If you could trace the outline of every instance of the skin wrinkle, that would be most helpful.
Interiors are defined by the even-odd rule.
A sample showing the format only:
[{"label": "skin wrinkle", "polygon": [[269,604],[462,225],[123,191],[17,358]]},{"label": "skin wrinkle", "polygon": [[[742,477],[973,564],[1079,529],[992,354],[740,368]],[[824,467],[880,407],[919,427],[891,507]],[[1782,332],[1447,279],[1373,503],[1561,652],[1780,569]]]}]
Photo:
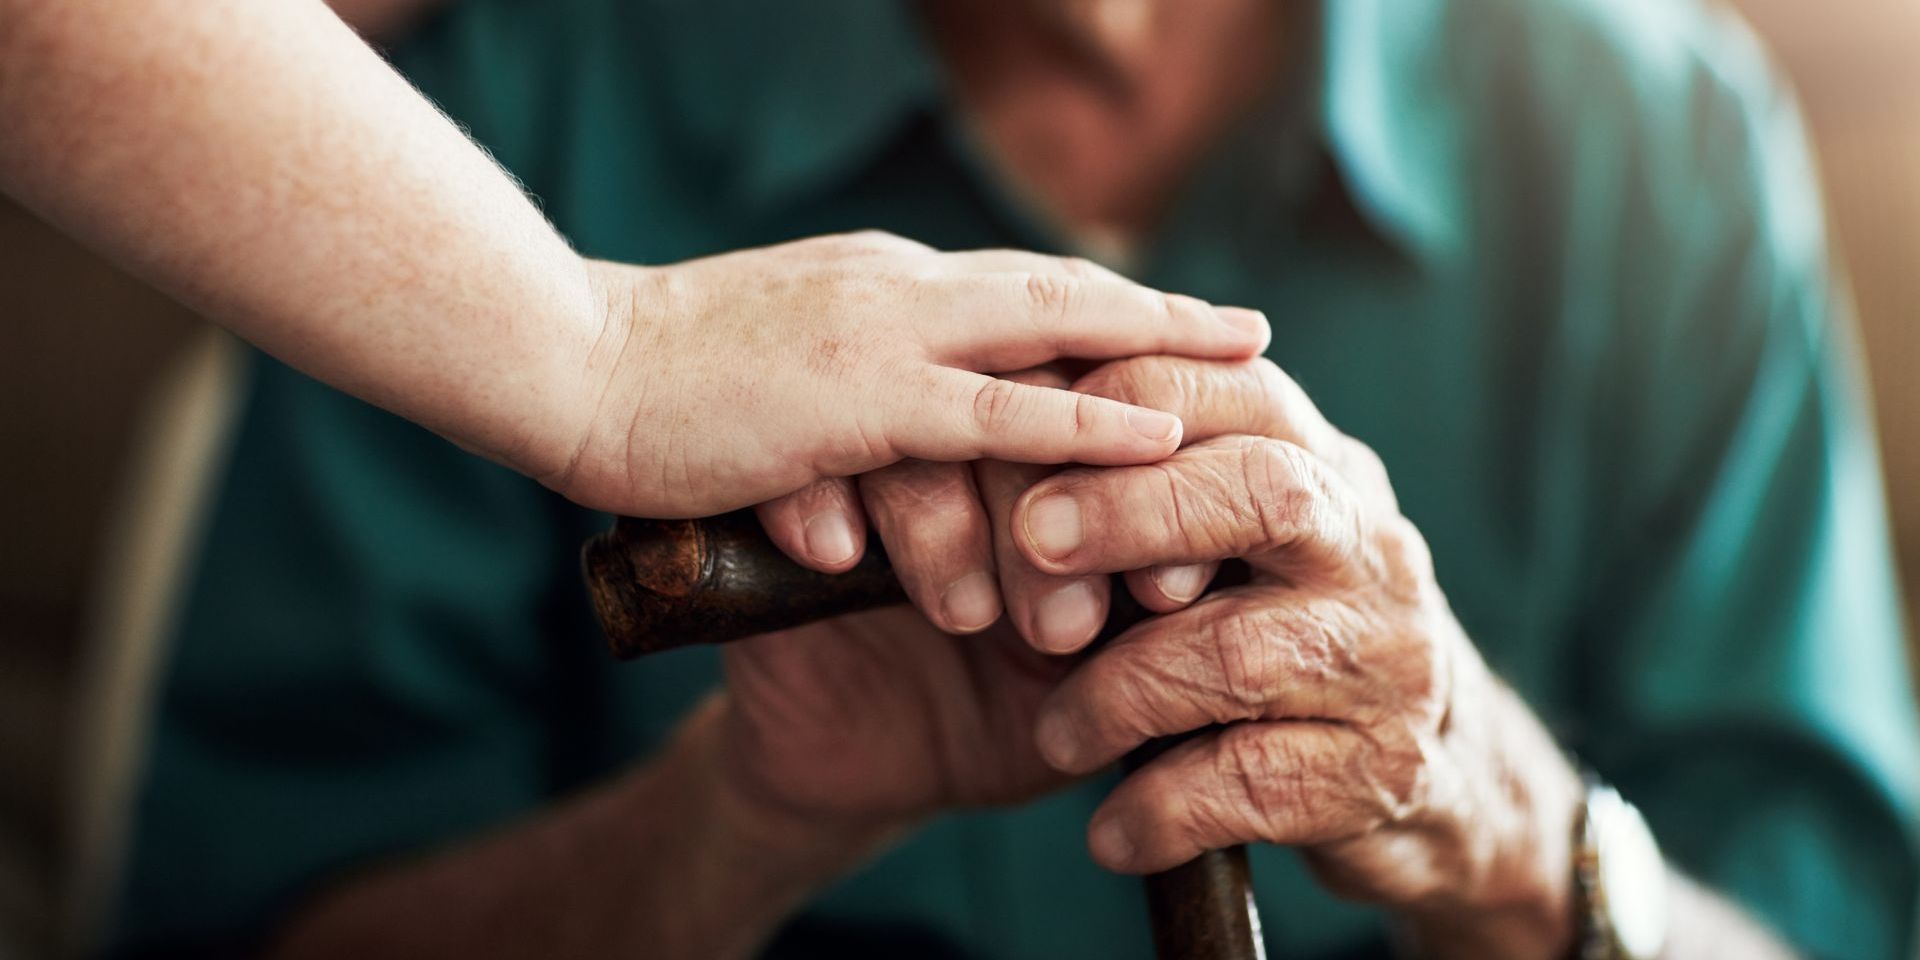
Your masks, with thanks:
[{"label": "skin wrinkle", "polygon": [[1267,627],[1278,615],[1270,610],[1261,613],[1265,623],[1243,616],[1217,619],[1210,624],[1207,633],[1208,645],[1214,654],[1221,698],[1232,714],[1249,718],[1261,717],[1267,713],[1271,692],[1279,684],[1273,654],[1278,653],[1277,645],[1269,641]]},{"label": "skin wrinkle", "polygon": [[[601,325],[584,357],[582,377],[600,385],[592,391],[591,415],[578,431],[578,439],[558,471],[549,475],[534,474],[537,480],[550,487],[563,488],[569,485],[593,439],[591,424],[604,416],[615,372],[631,354],[641,327],[638,321],[639,300],[635,286],[595,283],[591,285],[602,313]],[[654,303],[672,303],[684,298],[685,290],[664,271],[654,273],[649,300]],[[635,413],[629,418],[628,441],[625,460],[632,470],[633,434],[644,428],[639,412],[648,406],[646,387],[634,390]],[[612,361],[596,364],[595,359],[607,350],[612,342]]]},{"label": "skin wrinkle", "polygon": [[[1281,810],[1290,810],[1297,816],[1310,813],[1307,798],[1317,794],[1309,788],[1309,765],[1303,762],[1280,762],[1271,755],[1279,748],[1280,738],[1258,736],[1264,731],[1257,725],[1221,732],[1218,744],[1216,774],[1222,783],[1232,788],[1229,795],[1219,798],[1223,809],[1234,810],[1242,804],[1251,812],[1251,826],[1284,834],[1277,826],[1282,823]],[[1238,824],[1216,823],[1212,832],[1195,846],[1204,847],[1207,839],[1235,834]],[[1285,789],[1291,781],[1291,794]]]},{"label": "skin wrinkle", "polygon": [[1246,498],[1264,545],[1271,550],[1283,550],[1293,545],[1309,527],[1314,505],[1298,484],[1299,478],[1295,463],[1277,442],[1258,442],[1242,446],[1242,479],[1250,495]]},{"label": "skin wrinkle", "polygon": [[1099,402],[1094,398],[1083,395],[1076,395],[1072,408],[1073,425],[1072,429],[1075,436],[1082,435],[1091,428],[1093,420],[1092,411],[1093,407]]},{"label": "skin wrinkle", "polygon": [[1305,688],[1319,693],[1322,701],[1310,712],[1323,715],[1334,712],[1332,705],[1336,696],[1343,697],[1352,708],[1370,706],[1365,685],[1352,682],[1361,674],[1350,646],[1338,639],[1347,635],[1336,631],[1322,603],[1304,602],[1289,605],[1285,610],[1284,648],[1292,655],[1295,669]]},{"label": "skin wrinkle", "polygon": [[1064,320],[1071,312],[1072,305],[1080,295],[1078,281],[1066,277],[1042,273],[1029,273],[1022,278],[1026,299],[1029,305],[1034,308],[1027,316],[1055,321]]},{"label": "skin wrinkle", "polygon": [[1154,465],[1155,475],[1159,477],[1165,486],[1165,502],[1168,506],[1169,532],[1173,536],[1190,543],[1196,540],[1195,528],[1190,526],[1186,513],[1186,497],[1181,488],[1178,474],[1160,465]]},{"label": "skin wrinkle", "polygon": [[971,471],[961,466],[920,461],[907,461],[862,477],[859,482],[874,513],[875,524],[893,534],[891,553],[904,584],[923,609],[938,609],[947,587],[961,576],[974,571],[992,572],[990,531],[983,528],[979,515],[963,506],[979,497]]},{"label": "skin wrinkle", "polygon": [[1328,763],[1351,755],[1324,741],[1334,736],[1327,728],[1337,725],[1308,721],[1292,721],[1282,725],[1251,725],[1225,742],[1231,781],[1252,805],[1257,824],[1269,825],[1280,836],[1301,836],[1304,832],[1304,824],[1329,820],[1327,811],[1338,802],[1338,792],[1324,789],[1332,783],[1323,773]]},{"label": "skin wrinkle", "polygon": [[1192,678],[1170,664],[1144,657],[1136,661],[1136,669],[1117,674],[1113,688],[1115,696],[1109,704],[1088,703],[1087,708],[1093,717],[1107,716],[1123,718],[1120,728],[1124,743],[1130,748],[1164,733],[1174,726],[1171,716],[1162,708],[1164,690],[1182,690],[1192,703],[1199,705],[1208,702]]},{"label": "skin wrinkle", "polygon": [[1014,406],[1017,402],[1017,388],[1011,382],[994,378],[979,383],[972,399],[972,406],[977,427],[982,433],[990,434],[998,432],[1014,420]]}]

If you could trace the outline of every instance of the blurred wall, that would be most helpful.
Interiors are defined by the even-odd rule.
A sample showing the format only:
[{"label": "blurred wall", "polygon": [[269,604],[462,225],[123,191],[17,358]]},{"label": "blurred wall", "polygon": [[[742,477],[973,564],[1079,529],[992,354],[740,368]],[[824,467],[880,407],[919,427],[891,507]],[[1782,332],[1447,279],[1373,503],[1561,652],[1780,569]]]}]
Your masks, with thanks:
[{"label": "blurred wall", "polygon": [[[32,932],[44,911],[48,878],[58,857],[55,827],[61,806],[60,746],[77,629],[105,508],[140,398],[195,322],[184,311],[88,256],[16,208],[0,204],[0,451],[0,640],[0,957],[24,952],[30,945],[7,940]],[[1799,84],[1823,163],[1836,235],[1849,265],[1865,334],[1910,598],[1920,597],[1920,52],[1920,3],[1913,0],[1737,0]]]},{"label": "blurred wall", "polygon": [[1892,507],[1906,573],[1910,621],[1920,594],[1920,2],[1909,0],[1736,0],[1736,5],[1762,35],[1797,86],[1819,154],[1833,237],[1851,275],[1870,368]]}]

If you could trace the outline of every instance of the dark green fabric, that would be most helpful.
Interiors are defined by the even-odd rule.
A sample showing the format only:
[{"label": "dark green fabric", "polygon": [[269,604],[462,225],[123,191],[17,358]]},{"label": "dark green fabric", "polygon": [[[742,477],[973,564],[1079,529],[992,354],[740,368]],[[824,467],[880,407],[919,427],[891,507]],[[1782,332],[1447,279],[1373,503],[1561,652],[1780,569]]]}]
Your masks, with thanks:
[{"label": "dark green fabric", "polygon": [[[1434,551],[1442,586],[1486,657],[1575,749],[1641,803],[1672,858],[1824,955],[1904,958],[1918,879],[1913,833],[1920,756],[1878,478],[1843,316],[1826,273],[1818,205],[1796,121],[1749,42],[1680,0],[1344,0],[1327,5],[1316,82],[1268,108],[1205,163],[1134,273],[1148,284],[1265,309],[1276,322],[1272,354],[1342,427],[1377,448]],[[248,942],[319,883],[525,815],[570,790],[638,762],[716,677],[712,654],[695,650],[618,668],[601,657],[573,557],[599,519],[405,424],[261,358],[171,653],[114,942],[127,949]],[[398,62],[514,171],[585,254],[654,263],[830,231],[880,227],[945,248],[1065,246],[1056,231],[1009,203],[942,103],[943,82],[905,5],[891,1],[467,0],[400,52]],[[1145,956],[1148,942],[1136,882],[1100,872],[1083,852],[1083,823],[1106,785],[1091,783],[1020,810],[948,817],[815,901],[774,949],[792,957],[853,946],[930,956]],[[1320,892],[1289,852],[1262,848],[1255,867],[1275,957],[1333,957],[1381,943],[1379,918]]]}]

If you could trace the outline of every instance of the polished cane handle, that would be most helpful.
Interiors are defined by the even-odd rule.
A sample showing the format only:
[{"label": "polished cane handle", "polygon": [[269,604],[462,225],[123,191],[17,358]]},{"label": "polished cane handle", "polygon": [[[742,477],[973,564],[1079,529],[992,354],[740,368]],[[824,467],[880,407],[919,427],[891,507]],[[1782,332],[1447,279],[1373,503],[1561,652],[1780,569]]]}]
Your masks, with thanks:
[{"label": "polished cane handle", "polygon": [[[768,539],[755,516],[747,510],[708,519],[659,521],[619,518],[612,530],[586,543],[582,561],[594,604],[614,654],[623,660],[691,645],[723,643],[907,600],[877,540],[870,542],[860,563],[842,574],[821,574],[795,564]],[[1157,956],[1163,960],[1258,960],[1265,957],[1244,846],[1205,853],[1195,860],[1144,879]],[[1116,580],[1111,609],[1101,642],[1149,615]],[[1174,741],[1156,741],[1130,753],[1124,763],[1128,770],[1138,768]]]}]

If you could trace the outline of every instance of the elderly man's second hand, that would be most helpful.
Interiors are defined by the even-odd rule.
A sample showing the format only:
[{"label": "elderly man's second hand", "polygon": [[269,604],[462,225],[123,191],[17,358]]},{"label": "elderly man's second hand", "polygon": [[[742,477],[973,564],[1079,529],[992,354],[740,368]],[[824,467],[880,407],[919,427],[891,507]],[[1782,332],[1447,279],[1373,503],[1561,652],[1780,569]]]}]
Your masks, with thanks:
[{"label": "elderly man's second hand", "polygon": [[[1542,957],[1567,956],[1576,932],[1571,848],[1583,790],[1579,776],[1526,705],[1493,675],[1448,607],[1421,533],[1400,513],[1384,466],[1371,449],[1328,424],[1297,385],[1269,360],[1231,365],[1143,357],[1110,363],[1085,377],[1075,388],[1176,412],[1192,444],[1162,463],[1141,467],[1069,470],[1032,486],[1003,519],[1025,559],[1046,576],[1129,571],[1129,585],[1150,606],[1165,612],[1094,652],[1054,690],[1039,710],[1036,738],[1042,757],[1063,773],[1089,774],[1150,739],[1203,731],[1122,782],[1093,816],[1088,843],[1101,864],[1129,873],[1166,869],[1209,849],[1256,841],[1302,847],[1319,878],[1338,894],[1395,908],[1427,956]],[[1736,912],[1675,877],[1690,922],[1677,922],[1665,955],[1778,956],[1778,947]],[[1140,571],[1211,566],[1227,558],[1245,559],[1252,581],[1187,604]]]},{"label": "elderly man's second hand", "polygon": [[1565,944],[1571,940],[1570,834],[1580,795],[1579,779],[1521,703],[1494,679],[1446,606],[1421,535],[1400,513],[1384,469],[1369,448],[1329,426],[1290,379],[1270,362],[1171,369],[1173,361],[1151,358],[1108,365],[1079,386],[1101,394],[1146,395],[1181,415],[1198,441],[1163,463],[1131,470],[1069,471],[1029,489],[1012,515],[1016,540],[1029,561],[1046,574],[1069,575],[1246,559],[1254,579],[1139,626],[1099,651],[1061,684],[1041,711],[1037,736],[1042,755],[1063,772],[1091,773],[1149,739],[1225,725],[1177,747],[1120,785],[1093,818],[1089,841],[1097,860],[1130,873],[1164,869],[1212,848],[1259,841],[1306,846],[1321,877],[1340,893],[1412,908],[1436,919],[1481,916],[1501,943]]}]

